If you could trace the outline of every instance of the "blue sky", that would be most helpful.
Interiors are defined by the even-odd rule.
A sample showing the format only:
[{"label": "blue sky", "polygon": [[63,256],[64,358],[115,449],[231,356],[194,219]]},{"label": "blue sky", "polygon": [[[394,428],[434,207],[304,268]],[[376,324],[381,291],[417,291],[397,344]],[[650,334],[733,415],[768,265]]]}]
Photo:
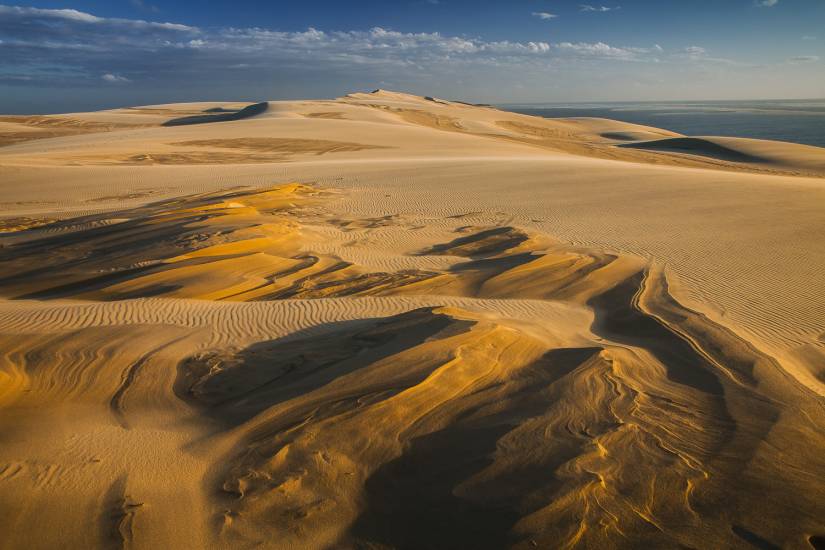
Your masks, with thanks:
[{"label": "blue sky", "polygon": [[380,87],[470,101],[493,102],[803,98],[825,98],[825,0],[632,0],[590,3],[562,0],[467,1],[463,0],[261,1],[72,0],[45,1],[0,5],[0,98],[4,112],[48,112],[179,101],[334,97],[352,91]]}]

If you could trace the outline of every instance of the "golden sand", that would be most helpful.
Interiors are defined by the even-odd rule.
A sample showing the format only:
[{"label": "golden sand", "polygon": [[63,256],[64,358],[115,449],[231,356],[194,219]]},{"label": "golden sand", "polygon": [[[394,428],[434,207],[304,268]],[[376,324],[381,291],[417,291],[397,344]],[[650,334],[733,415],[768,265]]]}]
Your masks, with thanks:
[{"label": "golden sand", "polygon": [[[244,112],[241,104],[181,104],[68,115],[95,130],[19,142],[0,148],[0,350],[0,530],[3,548],[821,548],[825,535],[825,335],[825,269],[823,149],[734,138],[687,138],[662,130],[598,119],[542,120],[483,107],[381,91],[328,101],[270,102],[265,111],[235,120],[164,126],[168,120]],[[2,131],[33,124],[5,119]]]}]

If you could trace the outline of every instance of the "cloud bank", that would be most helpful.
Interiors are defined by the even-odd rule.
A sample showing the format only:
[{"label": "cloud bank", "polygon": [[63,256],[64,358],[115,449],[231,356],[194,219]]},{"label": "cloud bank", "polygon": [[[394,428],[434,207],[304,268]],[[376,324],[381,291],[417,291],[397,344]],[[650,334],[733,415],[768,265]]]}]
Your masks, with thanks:
[{"label": "cloud bank", "polygon": [[[44,9],[0,5],[0,52],[6,61],[0,80],[67,81],[98,80],[102,74],[138,82],[142,79],[156,79],[235,68],[256,68],[260,70],[283,71],[292,67],[316,67],[393,68],[404,67],[429,71],[456,66],[512,66],[557,64],[577,59],[642,60],[661,49],[611,45],[605,43],[526,41],[490,41],[473,37],[448,36],[438,33],[404,33],[377,27],[364,31],[323,31],[312,28],[297,33],[258,28],[203,29],[180,23],[100,17],[73,9]],[[553,14],[538,11],[535,16],[544,20],[555,18]]]},{"label": "cloud bank", "polygon": [[[367,87],[392,87],[414,91],[447,94],[479,100],[543,99],[561,95],[586,99],[598,92],[620,98],[622,94],[638,94],[638,89],[666,89],[673,74],[673,93],[680,92],[679,81],[699,82],[710,77],[729,78],[729,69],[746,65],[712,54],[705,47],[685,44],[672,49],[656,44],[611,44],[602,41],[492,40],[470,36],[454,36],[433,32],[400,32],[379,27],[366,30],[327,31],[311,28],[295,32],[252,27],[201,28],[183,23],[102,17],[74,9],[47,9],[0,5],[0,87],[7,88],[0,100],[21,102],[25,95],[48,97],[57,86],[69,96],[71,90],[91,101],[95,93],[111,93],[107,102],[129,102],[130,93],[139,101],[162,101],[203,99],[206,92],[231,98],[320,97]],[[815,56],[783,57],[777,61],[791,67],[819,62]],[[581,5],[584,11],[610,11],[603,6]],[[555,19],[552,13],[536,12],[534,16],[543,20]],[[8,91],[16,86],[34,91],[29,95]]]}]

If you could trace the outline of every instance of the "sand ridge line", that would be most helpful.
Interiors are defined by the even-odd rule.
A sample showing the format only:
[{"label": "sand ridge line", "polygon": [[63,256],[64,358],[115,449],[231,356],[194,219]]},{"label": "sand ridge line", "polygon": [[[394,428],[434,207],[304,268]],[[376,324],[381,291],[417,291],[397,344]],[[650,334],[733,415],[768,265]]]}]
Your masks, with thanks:
[{"label": "sand ridge line", "polygon": [[[332,256],[300,251],[300,241],[305,235],[300,207],[319,201],[320,195],[307,186],[287,185],[264,190],[238,191],[162,202],[121,214],[127,221],[112,225],[91,225],[89,229],[12,244],[0,257],[14,274],[0,280],[0,289],[8,296],[25,299],[75,298],[105,300],[159,296],[239,301],[399,294],[463,296],[486,298],[545,298],[564,289],[571,294],[588,292],[584,282],[591,273],[607,266],[616,258],[568,252],[553,253],[551,241],[507,226],[479,231],[418,252],[422,256],[463,256],[469,258],[442,271],[418,269],[382,272],[366,269]],[[321,217],[317,222],[367,230],[398,222],[393,217],[356,224]],[[52,265],[57,257],[64,267],[57,277]],[[64,223],[80,227],[89,221],[68,220]]]}]

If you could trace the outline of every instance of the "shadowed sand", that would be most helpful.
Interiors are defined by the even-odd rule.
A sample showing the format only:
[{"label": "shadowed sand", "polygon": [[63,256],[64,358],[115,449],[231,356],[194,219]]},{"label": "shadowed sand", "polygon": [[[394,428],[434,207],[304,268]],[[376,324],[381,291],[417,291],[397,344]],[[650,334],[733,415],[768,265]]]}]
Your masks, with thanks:
[{"label": "shadowed sand", "polygon": [[260,102],[245,107],[236,111],[228,110],[221,108],[216,108],[206,109],[202,115],[192,115],[171,119],[164,122],[162,126],[177,126],[195,124],[235,121],[259,115],[265,112],[269,106],[268,102]]},{"label": "shadowed sand", "polygon": [[[822,268],[822,180],[815,174],[823,153],[816,148],[717,138],[684,138],[662,130],[597,119],[542,120],[466,104],[382,91],[328,101],[274,102],[260,115],[216,124],[165,126],[163,121],[238,111],[238,104],[189,104],[71,115],[80,120],[145,120],[151,127],[117,130],[120,140],[90,133],[27,141],[0,149],[0,200],[8,210],[0,240],[0,528],[7,548],[820,548],[825,535],[825,403],[823,399],[823,286],[805,270]],[[131,155],[203,154],[176,162],[123,163]]]},{"label": "shadowed sand", "polygon": [[822,157],[821,148],[788,143],[769,142],[762,140],[739,138],[686,138],[682,137],[650,141],[644,141],[622,145],[624,147],[636,148],[654,151],[677,153],[711,158],[745,164],[759,164],[801,168],[809,170],[813,173],[825,173],[825,161]]}]

